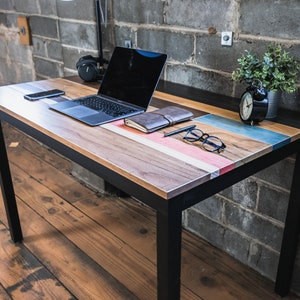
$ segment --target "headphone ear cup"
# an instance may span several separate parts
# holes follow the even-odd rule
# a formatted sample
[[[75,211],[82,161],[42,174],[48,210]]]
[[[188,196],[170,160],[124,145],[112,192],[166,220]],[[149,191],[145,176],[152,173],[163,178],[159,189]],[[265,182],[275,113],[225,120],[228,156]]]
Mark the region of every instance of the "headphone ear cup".
[[[97,62],[96,58],[95,58],[90,55],[86,55],[88,56],[81,57],[76,64],[76,69],[77,67],[79,77],[85,81],[89,82],[90,81],[96,81],[99,79],[100,73],[97,66]]]

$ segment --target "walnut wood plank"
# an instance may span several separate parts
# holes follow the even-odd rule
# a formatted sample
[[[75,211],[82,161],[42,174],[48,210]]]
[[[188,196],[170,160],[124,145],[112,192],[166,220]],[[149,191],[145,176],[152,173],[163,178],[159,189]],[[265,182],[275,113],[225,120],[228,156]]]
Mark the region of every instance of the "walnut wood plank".
[[[11,298],[2,285],[0,283],[0,299],[5,300],[11,300]]]
[[[27,205],[34,207],[35,211],[44,219],[51,223],[57,230],[64,232],[65,236],[86,253],[95,261],[111,274],[119,281],[126,286],[131,286],[132,291],[141,299],[155,298],[156,290],[156,283],[155,276],[156,270],[154,264],[150,264],[149,260],[144,258],[136,249],[132,249],[131,245],[126,244],[80,211],[75,210],[70,204],[57,197],[54,193],[42,186],[36,186],[36,181],[32,180],[26,173],[16,169],[12,164],[12,171],[16,176],[15,180],[19,183],[16,189],[16,195],[21,195]],[[196,299],[192,292],[183,287],[182,291],[183,295],[182,299]],[[24,229],[24,236],[31,234]],[[32,235],[38,235],[35,231]],[[27,243],[26,236],[24,242]],[[25,222],[23,226],[27,227]]]
[[[29,138],[28,136],[21,132],[9,126],[7,123],[3,122],[4,133],[6,144],[12,151],[17,150],[19,145],[34,154],[34,156],[38,157],[51,165],[55,168],[60,170],[69,175],[72,170],[72,162],[57,154],[57,153],[46,147],[42,144],[33,139]]]
[[[142,259],[140,255],[131,249],[129,245],[126,245],[81,212],[74,209],[71,205],[64,201],[51,191],[41,185],[37,186],[22,170],[16,170],[12,165],[12,172],[19,175],[14,179],[20,183],[15,190],[16,194],[21,196],[28,205],[33,206],[38,214],[53,225],[55,229],[64,232],[65,236],[106,270],[107,270],[116,278],[125,285],[129,285],[134,282],[136,283],[132,290],[140,296],[144,293],[155,299],[155,269],[153,265],[148,263],[141,265],[139,263]],[[24,233],[24,243],[27,241],[26,237],[36,233],[27,232],[28,227],[26,223],[23,223]],[[64,253],[64,258],[69,253]],[[145,274],[141,279],[140,274]],[[136,266],[132,269],[131,270],[131,266]]]
[[[92,191],[78,182],[74,181],[71,177],[66,174],[61,173],[59,177],[57,175],[57,169],[49,165],[43,164],[43,158],[38,158],[27,151],[24,151],[24,148],[20,147],[16,147],[10,153],[10,158],[15,164],[19,165],[22,170],[33,177],[41,183],[49,188],[56,193],[61,197],[70,201],[75,201],[79,199],[93,194],[93,191]]]
[[[68,288],[77,299],[120,299],[124,297],[130,299],[137,299],[127,288],[123,286],[110,275],[107,273],[89,257],[82,252],[72,243],[65,237],[54,229],[50,224],[46,222],[37,214],[21,201],[18,202],[20,213],[27,217],[29,221],[23,221],[26,226],[27,237],[23,244],[39,259],[47,269],[51,270],[51,273],[59,280],[61,284]],[[45,290],[46,299],[69,299],[62,297],[50,297],[51,293]],[[27,283],[27,276],[20,272],[16,274],[19,278],[24,278],[24,283]],[[5,258],[9,260],[9,256]]]
[[[0,237],[1,241],[0,248],[0,280],[1,284],[8,294],[15,299],[39,299],[43,298],[43,295],[47,295],[47,299],[66,299],[74,297],[67,289],[63,287],[53,275],[34,257],[32,253],[27,250],[22,244],[14,244],[10,241],[9,232],[1,222],[0,225]],[[0,299],[5,299],[5,296],[3,292],[4,297]],[[10,297],[6,297],[7,300]]]

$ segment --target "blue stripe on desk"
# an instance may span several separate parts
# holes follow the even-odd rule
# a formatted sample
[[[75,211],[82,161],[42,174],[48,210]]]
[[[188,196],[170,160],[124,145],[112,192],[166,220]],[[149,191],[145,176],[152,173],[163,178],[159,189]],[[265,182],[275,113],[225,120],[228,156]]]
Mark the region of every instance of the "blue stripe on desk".
[[[194,120],[210,125],[244,136],[248,137],[252,139],[272,145],[273,149],[274,150],[283,146],[284,145],[289,144],[291,140],[289,136],[279,133],[272,131],[256,126],[251,126],[238,121],[233,120],[211,114],[199,117]]]

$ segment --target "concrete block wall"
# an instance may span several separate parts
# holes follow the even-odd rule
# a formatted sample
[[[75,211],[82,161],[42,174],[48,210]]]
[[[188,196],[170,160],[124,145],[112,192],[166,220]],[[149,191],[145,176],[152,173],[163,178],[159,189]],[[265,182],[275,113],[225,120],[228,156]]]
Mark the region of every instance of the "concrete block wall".
[[[225,250],[232,255],[268,277],[274,280],[276,276],[277,267],[289,197],[289,189],[291,184],[292,172],[294,161],[293,157],[290,157],[244,180],[214,196],[209,198],[187,210],[184,215],[184,223],[187,228],[196,234],[200,235],[214,245]],[[299,286],[296,279],[299,277],[299,261],[297,261],[294,278],[293,289],[299,291]]]
[[[275,1],[269,0],[261,2],[257,0],[252,1],[222,0],[213,1],[209,0],[200,1],[190,0],[174,0],[158,1],[136,0],[127,1],[122,0],[113,5],[116,44],[123,45],[125,39],[131,39],[134,46],[149,49],[166,52],[170,57],[163,77],[167,80],[231,96],[239,97],[246,87],[231,80],[231,73],[237,66],[237,59],[243,54],[245,49],[256,51],[260,54],[266,51],[269,42],[279,42],[294,56],[300,60],[300,55],[299,1],[295,0],[290,1],[286,0]],[[295,110],[300,110],[300,97],[298,93],[283,96],[281,106]],[[221,31],[234,31],[233,47],[221,47]]]
[[[13,7],[11,1],[1,2],[0,5],[0,85],[2,84],[25,81],[30,81],[35,79],[35,71],[33,65],[32,50],[28,47],[21,47],[19,44],[19,35],[18,31],[16,18],[12,10]],[[11,11],[12,13],[7,12]]]
[[[109,58],[114,46],[124,46],[125,40],[131,40],[134,47],[166,52],[169,57],[163,76],[165,80],[196,87],[214,92],[231,96],[239,96],[246,87],[231,81],[230,74],[237,66],[236,59],[243,54],[245,49],[254,50],[260,53],[264,52],[270,42],[279,42],[292,54],[300,59],[300,31],[299,20],[300,4],[299,0],[249,0],[245,1],[233,0],[152,0],[108,0],[108,22],[106,27],[102,26],[105,58]],[[10,83],[77,74],[75,64],[81,56],[89,54],[97,56],[97,43],[95,19],[95,0],[77,0],[65,2],[58,0],[0,0],[0,84]],[[290,183],[295,158],[291,157],[233,186],[189,209],[183,214],[183,224],[186,228],[272,279],[275,277],[288,200]],[[29,17],[33,42],[33,46],[20,46],[16,17],[20,15]],[[102,182],[77,165],[74,168],[74,174],[100,189],[105,188]],[[293,110],[300,110],[299,94],[284,95],[280,105]],[[300,250],[298,256],[293,279],[293,290],[300,294]],[[221,47],[221,31],[234,31],[233,47]],[[105,1],[101,0],[103,9]]]

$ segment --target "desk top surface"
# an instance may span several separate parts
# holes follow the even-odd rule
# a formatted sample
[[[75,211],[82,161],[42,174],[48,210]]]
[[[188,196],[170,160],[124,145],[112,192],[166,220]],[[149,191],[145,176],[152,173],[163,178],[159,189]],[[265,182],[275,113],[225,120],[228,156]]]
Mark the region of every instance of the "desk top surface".
[[[300,129],[276,123],[266,120],[255,126],[250,126],[242,123],[239,118],[238,113],[157,91],[155,93],[149,109],[175,104],[184,106],[193,111],[195,116],[193,120],[180,124],[149,134],[143,133],[125,126],[122,120],[95,127],[91,127],[49,109],[48,106],[52,99],[44,99],[33,102],[24,100],[23,95],[44,90],[56,88],[66,91],[65,97],[71,99],[98,92],[93,88],[66,79],[58,78],[54,79],[4,86],[0,88],[0,111],[19,120],[102,165],[147,189],[165,199],[169,199],[224,173],[300,138]],[[195,123],[198,128],[207,133],[219,137],[226,145],[226,150],[220,154],[211,153],[202,149],[200,143],[188,144],[183,141],[184,134],[180,134],[169,137],[163,137],[163,133]]]

